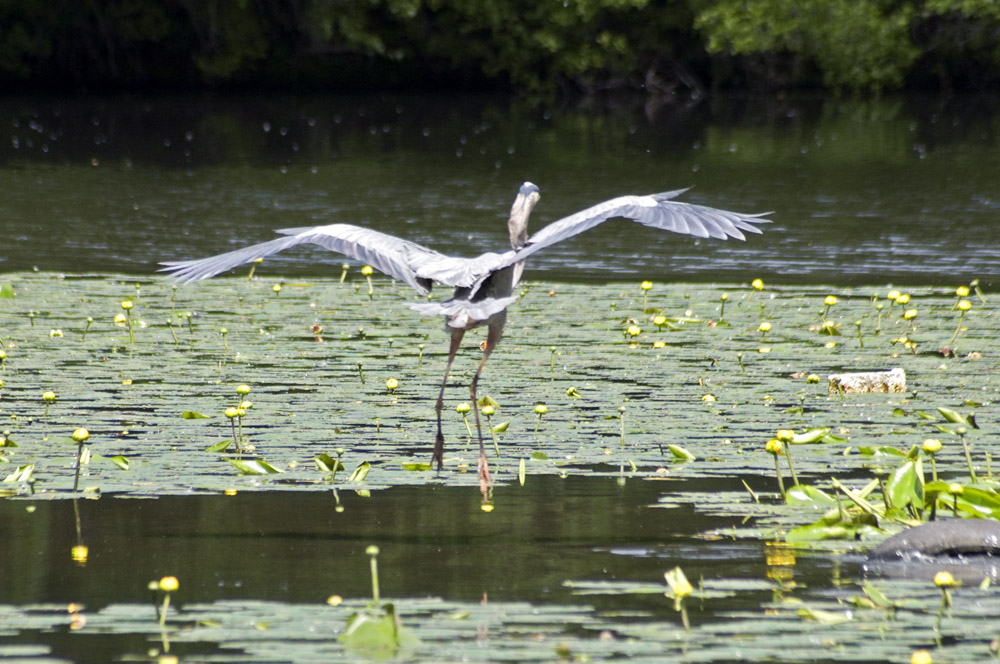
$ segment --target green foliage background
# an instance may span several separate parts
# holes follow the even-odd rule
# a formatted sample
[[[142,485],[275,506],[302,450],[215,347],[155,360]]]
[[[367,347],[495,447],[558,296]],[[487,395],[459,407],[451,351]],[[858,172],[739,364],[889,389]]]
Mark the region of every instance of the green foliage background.
[[[0,4],[0,82],[4,89],[93,89],[275,86],[285,88],[500,90],[534,94],[562,91],[592,93],[610,89],[642,89],[654,94],[722,88],[821,88],[870,92],[903,87],[985,89],[1000,81],[1000,4],[994,0],[620,0],[260,0],[6,0]]]

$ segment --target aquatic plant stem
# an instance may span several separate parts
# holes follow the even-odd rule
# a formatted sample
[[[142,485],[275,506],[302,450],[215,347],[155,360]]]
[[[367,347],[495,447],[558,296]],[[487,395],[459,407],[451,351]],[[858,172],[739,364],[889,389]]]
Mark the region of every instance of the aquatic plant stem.
[[[795,471],[792,462],[790,454],[790,449],[791,445],[786,442],[783,446],[784,448],[785,456],[787,464],[788,464],[793,486],[797,486],[799,485]]]
[[[783,479],[782,474],[780,468],[780,461],[777,454],[774,454],[775,465],[776,469],[776,474],[779,491],[783,497],[785,494],[785,490],[783,484]]]
[[[956,328],[953,334],[948,343],[949,347],[954,343],[958,335],[962,328],[963,320],[964,322],[965,309],[960,309],[960,319]]]
[[[977,478],[974,469],[970,451],[966,438],[966,432],[964,427],[960,427],[956,432],[959,435],[967,462],[971,482],[976,484]]]
[[[367,547],[366,552],[370,557],[370,565],[372,585],[372,602],[375,607],[379,606],[380,599],[377,558],[379,553],[379,548],[374,545]]]

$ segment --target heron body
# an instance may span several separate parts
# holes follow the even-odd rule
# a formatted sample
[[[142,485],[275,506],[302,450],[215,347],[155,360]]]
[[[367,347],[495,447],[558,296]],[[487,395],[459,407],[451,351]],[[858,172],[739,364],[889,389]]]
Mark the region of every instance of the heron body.
[[[704,238],[745,240],[744,232],[761,233],[756,224],[768,222],[759,214],[741,214],[672,200],[686,189],[645,196],[622,196],[598,204],[550,224],[529,238],[527,231],[529,217],[540,196],[538,187],[527,181],[520,188],[511,209],[508,225],[511,249],[502,253],[487,253],[471,258],[451,257],[415,243],[362,227],[346,224],[279,230],[280,238],[200,260],[165,263],[163,270],[182,283],[208,278],[238,266],[301,244],[314,244],[347,255],[415,288],[420,294],[427,295],[435,282],[455,288],[452,298],[442,302],[407,303],[410,308],[426,315],[443,315],[451,340],[446,368],[436,404],[437,433],[432,457],[440,470],[443,464],[443,439],[441,413],[447,377],[466,330],[485,325],[488,329],[483,355],[469,387],[474,405],[478,382],[489,356],[502,336],[508,307],[518,299],[511,294],[521,278],[526,258],[537,251],[574,236],[609,219],[620,217],[659,229]],[[484,496],[492,486],[477,408],[476,421],[480,444],[479,479]]]

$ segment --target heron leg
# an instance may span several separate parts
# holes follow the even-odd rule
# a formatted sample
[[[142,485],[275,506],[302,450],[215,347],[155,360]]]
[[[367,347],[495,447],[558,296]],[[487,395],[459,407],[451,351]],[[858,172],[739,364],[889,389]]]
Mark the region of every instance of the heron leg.
[[[432,463],[436,460],[438,470],[443,469],[443,451],[444,441],[442,429],[442,420],[443,398],[445,389],[453,362],[465,332],[465,329],[451,329],[451,339],[448,358],[444,375],[436,404],[437,424],[437,433],[432,458]]]
[[[493,485],[489,472],[477,401],[477,388],[479,379],[489,357],[502,335],[504,320],[500,319],[499,323],[490,323],[485,347],[483,351],[483,355],[476,372],[470,385],[470,394],[475,412],[477,431],[479,439],[480,451],[478,466],[478,471],[481,491],[485,498]]]

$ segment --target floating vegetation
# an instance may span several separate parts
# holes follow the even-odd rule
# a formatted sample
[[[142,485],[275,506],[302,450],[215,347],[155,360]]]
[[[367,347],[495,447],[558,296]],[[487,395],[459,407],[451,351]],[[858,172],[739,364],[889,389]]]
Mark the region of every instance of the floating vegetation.
[[[325,483],[311,462],[317,442],[345,448],[344,463],[370,463],[372,488],[425,483],[475,485],[474,462],[467,452],[451,447],[443,473],[413,472],[430,454],[434,438],[433,407],[444,357],[440,344],[413,361],[413,348],[426,342],[428,323],[402,305],[413,297],[399,285],[383,279],[378,308],[336,279],[286,284],[279,299],[265,280],[225,279],[177,289],[164,280],[140,277],[69,277],[30,273],[8,275],[17,296],[0,301],[8,317],[2,330],[4,383],[0,408],[7,436],[19,442],[2,456],[20,466],[34,465],[34,491],[60,493],[76,470],[46,439],[85,420],[109,456],[130,460],[127,474],[112,462],[91,464],[88,481],[102,492],[147,495],[226,490],[233,484],[222,451],[248,437],[280,472],[257,476],[246,488],[323,489]],[[935,421],[970,449],[947,445],[933,457],[935,471],[949,481],[958,468],[984,476],[984,456],[937,409],[982,409],[996,400],[1000,384],[996,363],[989,361],[995,314],[987,303],[968,308],[962,319],[962,356],[953,353],[957,301],[955,289],[912,288],[895,294],[881,311],[871,306],[870,289],[822,289],[756,285],[752,286],[657,285],[664,302],[680,302],[683,310],[657,312],[653,336],[614,312],[640,308],[647,289],[566,285],[530,289],[510,311],[511,325],[481,383],[504,404],[504,423],[488,423],[492,435],[505,431],[506,458],[493,470],[498,484],[517,480],[519,459],[542,453],[549,460],[532,470],[557,474],[608,472],[607,438],[625,439],[625,417],[604,418],[609,409],[628,402],[628,455],[610,461],[636,464],[635,477],[652,477],[671,457],[670,444],[691,451],[698,460],[671,468],[687,477],[768,477],[775,469],[759,447],[779,429],[827,429],[835,440],[794,451],[799,477],[842,476],[877,467],[884,457],[857,453],[860,448],[895,448],[904,452],[936,432]],[[817,377],[842,371],[882,371],[898,366],[906,370],[908,393],[831,396]],[[838,298],[824,314],[828,323],[859,323],[865,337],[828,346],[815,337],[816,303]],[[245,394],[237,394],[235,418],[201,418],[196,414],[218,412],[217,386],[249,383],[260,397],[248,422]],[[85,322],[80,313],[119,305],[138,282],[143,297],[118,326],[99,316]],[[453,366],[453,382],[468,382],[479,358],[464,351]],[[59,394],[42,427],[32,420],[40,392]],[[921,311],[917,333],[895,305],[903,299]],[[458,418],[446,426],[445,437],[469,436],[470,430]],[[761,329],[761,323],[780,321],[780,334]],[[391,377],[395,382],[366,381],[368,372]],[[315,325],[328,330],[321,338],[302,328]],[[766,294],[768,321],[761,321],[760,305]],[[50,338],[48,329],[66,330],[65,338]],[[553,341],[559,341],[559,364],[554,363]],[[898,338],[920,343],[902,350]],[[544,428],[536,404],[546,405]],[[227,329],[226,344],[219,343],[219,329]],[[769,352],[759,352],[766,332]],[[128,321],[143,334],[128,334]],[[179,317],[187,326],[167,324]]]

